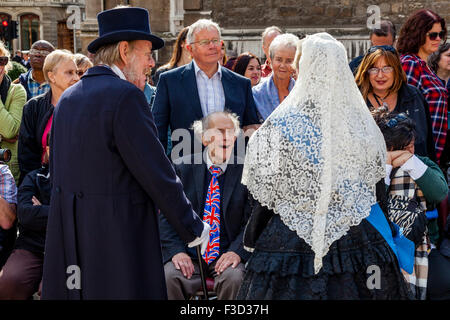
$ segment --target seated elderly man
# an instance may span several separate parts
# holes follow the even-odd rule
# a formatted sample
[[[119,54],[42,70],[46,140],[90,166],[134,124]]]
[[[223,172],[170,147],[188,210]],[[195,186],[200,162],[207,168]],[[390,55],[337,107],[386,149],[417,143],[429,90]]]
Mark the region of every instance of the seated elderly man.
[[[218,299],[227,300],[235,299],[244,275],[244,264],[250,254],[244,250],[242,242],[243,232],[251,211],[247,188],[240,183],[243,167],[243,159],[233,156],[233,147],[239,132],[239,121],[236,115],[226,111],[221,111],[212,113],[200,120],[194,122],[193,126],[194,132],[201,140],[205,148],[204,152],[191,155],[179,159],[180,164],[175,164],[176,171],[183,184],[185,193],[197,213],[201,213],[203,220],[211,225],[210,239],[202,261],[204,271],[207,276],[214,278],[214,290],[217,294]],[[160,222],[161,240],[167,289],[169,299],[187,299],[201,288],[200,272],[195,248],[188,248],[181,240],[165,218],[163,214],[159,214]]]
[[[292,66],[295,56],[298,41],[299,41],[298,37],[292,34],[287,33],[278,36],[273,40],[269,48],[269,58],[273,72],[268,78],[252,88],[252,92],[260,119],[265,120],[273,111],[287,96],[295,84],[295,81],[293,77],[295,72]]]

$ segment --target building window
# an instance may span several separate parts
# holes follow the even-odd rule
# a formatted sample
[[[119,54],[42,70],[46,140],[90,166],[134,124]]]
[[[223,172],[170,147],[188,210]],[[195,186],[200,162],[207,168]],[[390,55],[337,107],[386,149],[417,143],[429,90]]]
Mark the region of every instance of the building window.
[[[32,14],[28,14],[20,16],[21,44],[21,50],[29,50],[32,44],[38,40],[39,40],[39,16]]]
[[[67,27],[67,23],[64,19],[64,21],[58,21],[57,31],[58,41],[58,48],[61,49],[66,49],[73,52],[74,48],[74,45],[73,30],[71,30]]]
[[[170,3],[170,31],[173,35],[177,35],[180,30],[183,29],[184,17],[183,0],[171,0]]]

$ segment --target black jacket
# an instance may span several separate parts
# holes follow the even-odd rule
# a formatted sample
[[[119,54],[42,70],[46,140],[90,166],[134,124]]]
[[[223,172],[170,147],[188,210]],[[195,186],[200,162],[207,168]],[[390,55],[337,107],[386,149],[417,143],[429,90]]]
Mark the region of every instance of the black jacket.
[[[19,235],[14,246],[18,249],[24,249],[34,253],[44,255],[44,250],[47,221],[48,216],[51,192],[51,183],[48,166],[44,166],[39,169],[31,171],[24,179],[18,190],[18,202],[17,211]],[[33,195],[40,201],[42,205],[34,206],[32,200]]]
[[[436,163],[436,156],[432,132],[432,124],[428,105],[420,90],[413,86],[408,84],[403,84],[398,93],[398,100],[397,105],[394,111],[399,113],[403,112],[407,114],[409,118],[414,119],[417,136],[415,140],[415,154],[422,156],[426,156]]]
[[[417,135],[415,141],[415,154],[428,157],[433,161],[437,163],[432,133],[431,117],[430,116],[428,105],[421,92],[414,86],[404,83],[401,87],[398,92],[397,104],[393,112],[398,113],[406,113],[408,117],[414,121]],[[368,98],[366,102],[369,108],[373,107]]]
[[[19,132],[18,151],[18,161],[21,174],[20,176],[19,185],[20,185],[24,178],[30,171],[38,169],[41,167],[41,157],[43,152],[42,143],[42,137],[49,118],[52,116],[54,108],[51,103],[52,96],[51,89],[46,93],[38,96],[29,100],[24,106],[21,124]]]
[[[94,66],[88,70],[78,82],[64,91],[55,109],[50,142],[50,172],[52,179],[52,194],[47,226],[42,286],[42,299],[166,299],[167,295],[158,226],[157,208],[164,212],[182,239],[187,244],[202,234],[203,226],[183,192],[183,188],[157,137],[156,127],[144,93],[131,83],[121,79],[107,66]],[[81,289],[68,289],[67,284],[67,269],[69,265],[79,266],[81,276]]]
[[[251,213],[251,208],[248,196],[248,189],[240,182],[242,175],[243,164],[238,164],[236,157],[234,163],[229,163],[224,174],[224,185],[221,189],[221,208],[220,212],[221,218],[221,224],[220,229],[225,230],[229,243],[228,248],[224,248],[226,252],[233,251],[241,257],[242,263],[248,259],[250,254],[243,247],[243,234],[245,226]],[[196,164],[193,159],[200,154],[192,155],[192,164],[181,164],[175,165],[176,172],[182,183],[187,197],[190,201],[195,211],[202,219],[206,195],[205,186],[206,164],[203,162]],[[188,250],[188,247],[181,240],[167,221],[163,214],[159,214],[161,237],[161,241],[164,263],[168,262],[176,254],[182,252],[189,254],[193,258],[197,258],[194,250]],[[182,159],[187,159],[187,155]]]

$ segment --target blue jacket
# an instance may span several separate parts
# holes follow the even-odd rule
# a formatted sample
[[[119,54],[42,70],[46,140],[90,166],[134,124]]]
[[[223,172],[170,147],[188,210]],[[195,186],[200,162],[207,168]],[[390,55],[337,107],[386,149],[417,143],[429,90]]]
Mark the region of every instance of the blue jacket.
[[[177,128],[189,129],[195,120],[203,119],[203,115],[199,98],[193,62],[190,64],[162,73],[158,82],[156,95],[153,107],[153,113],[158,131],[159,138],[163,146],[167,151],[167,138],[168,127],[173,133]],[[259,123],[255,103],[253,98],[250,80],[227,69],[222,67],[222,81],[225,97],[225,108],[238,115],[242,126]],[[177,141],[172,141],[173,147],[177,145]]]

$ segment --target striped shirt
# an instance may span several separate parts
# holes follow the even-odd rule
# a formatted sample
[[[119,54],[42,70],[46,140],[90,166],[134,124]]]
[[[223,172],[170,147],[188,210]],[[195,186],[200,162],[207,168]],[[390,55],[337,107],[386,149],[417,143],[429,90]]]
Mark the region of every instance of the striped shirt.
[[[447,90],[435,73],[427,66],[426,62],[416,55],[412,54],[405,54],[401,56],[401,63],[407,77],[407,83],[416,87],[421,91],[428,104],[429,109],[432,122],[432,130],[435,146],[437,159],[439,160],[442,154],[445,145],[448,125],[448,95]]]
[[[195,73],[199,97],[203,116],[205,116],[213,112],[219,111],[223,111],[225,107],[225,96],[221,80],[222,76],[221,65],[218,62],[218,70],[210,79],[205,72],[200,69],[194,59],[193,62]]]
[[[6,165],[0,164],[0,197],[7,201],[8,203],[13,204],[17,204],[17,189],[14,178],[8,166],[9,165]]]

